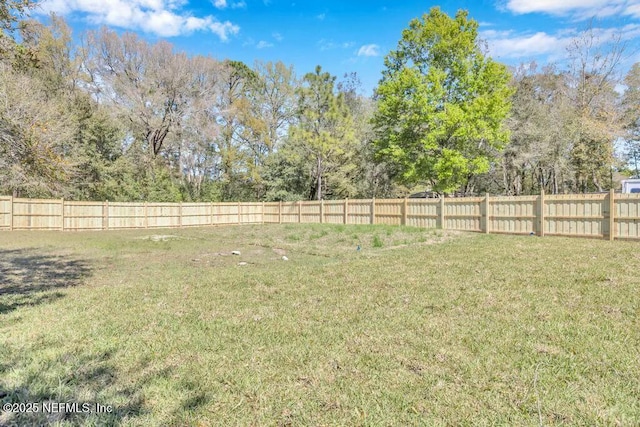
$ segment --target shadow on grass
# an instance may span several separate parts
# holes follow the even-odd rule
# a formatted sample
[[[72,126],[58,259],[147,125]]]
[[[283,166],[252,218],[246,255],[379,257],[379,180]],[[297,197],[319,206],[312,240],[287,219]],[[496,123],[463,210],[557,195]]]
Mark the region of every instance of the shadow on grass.
[[[0,382],[0,403],[17,405],[36,402],[39,408],[37,412],[16,411],[12,412],[0,411],[0,426],[47,425],[117,425],[146,413],[141,392],[142,386],[155,379],[170,376],[168,370],[155,371],[143,376],[136,382],[129,382],[120,377],[117,370],[111,361],[113,351],[106,351],[99,354],[81,355],[67,353],[50,362],[52,370],[63,369],[67,374],[60,374],[56,384],[44,378],[43,372],[32,372],[26,376],[19,386],[8,389]]]
[[[89,265],[85,260],[73,259],[58,255],[43,254],[32,249],[24,249],[12,250],[0,249],[0,315],[7,313],[24,306],[31,306],[49,302],[64,296],[57,290],[78,285],[92,272]]]
[[[154,424],[165,425],[187,425],[184,417],[211,402],[213,397],[203,389],[201,384],[188,378],[176,378],[175,366],[162,366],[152,359],[140,362],[135,371],[141,373],[133,378],[119,370],[113,361],[115,350],[79,355],[71,351],[43,363],[49,367],[46,375],[34,367],[23,378],[21,382],[8,388],[1,378],[15,364],[21,363],[16,360],[0,365],[0,404],[18,405],[37,402],[40,411],[34,412],[0,410],[0,426],[54,425],[111,426],[142,422],[149,417],[156,418]],[[158,414],[158,407],[144,398],[145,389],[152,387],[166,387],[167,383],[172,383],[171,389],[175,391],[179,401],[173,409],[164,408],[162,415]]]

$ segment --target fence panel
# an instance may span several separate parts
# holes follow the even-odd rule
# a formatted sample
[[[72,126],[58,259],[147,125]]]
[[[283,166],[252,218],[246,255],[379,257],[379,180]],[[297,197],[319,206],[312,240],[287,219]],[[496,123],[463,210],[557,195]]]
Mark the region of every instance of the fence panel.
[[[616,195],[615,204],[615,221],[616,229],[614,234],[616,238],[631,239],[640,239],[640,194],[622,194]]]
[[[279,212],[279,208],[280,202],[269,202],[264,204],[264,208],[263,217],[265,223],[278,223],[280,217]]]
[[[247,203],[240,203],[241,223],[246,224],[254,224],[262,222],[262,217],[263,213],[262,208],[262,202],[251,202]]]
[[[138,229],[146,227],[145,204],[141,202],[109,202],[108,211],[108,229]]]
[[[185,227],[189,227],[211,225],[212,218],[211,211],[211,205],[208,203],[181,203],[181,226]]]
[[[439,211],[440,203],[439,199],[408,199],[407,204],[406,225],[417,227],[432,228],[437,228],[440,214]]]
[[[12,209],[13,230],[62,230],[64,225],[63,220],[63,199],[28,199],[14,198]]]
[[[453,198],[445,199],[445,228],[450,230],[473,231],[477,232],[482,231],[481,224],[482,217],[481,210],[482,202],[486,199],[475,197],[473,198]]]
[[[148,203],[146,207],[147,226],[151,228],[179,227],[181,222],[180,217],[180,205],[175,203]]]
[[[348,200],[347,207],[347,224],[371,224],[372,212],[372,200]]]
[[[538,228],[536,220],[538,216],[537,214],[538,202],[539,197],[535,196],[526,196],[522,197],[500,197],[490,198],[489,213],[489,226],[490,232],[496,233],[523,234],[538,233]]]
[[[609,234],[609,222],[604,220],[609,216],[608,207],[608,194],[579,194],[577,195],[553,195],[545,196],[545,234],[550,235],[581,237],[603,237]]]
[[[213,224],[239,224],[239,208],[238,203],[213,203],[212,206],[212,219]]]
[[[321,215],[321,202],[317,201],[312,201],[310,202],[302,202],[300,207],[301,217],[301,223],[321,223],[320,213]]]
[[[65,230],[79,231],[88,230],[100,230],[104,228],[104,204],[100,202],[72,201],[66,201],[64,204],[64,226]]]
[[[0,197],[0,230],[7,230],[11,229],[11,223],[12,201],[12,197]]]
[[[281,219],[282,223],[296,223],[299,221],[298,212],[298,202],[283,202],[281,206],[282,208]]]
[[[403,209],[404,199],[375,199],[375,217],[374,224],[397,225],[401,225],[403,220]]]
[[[345,205],[344,201],[324,201],[323,209],[324,211],[324,222],[332,224],[344,224],[344,209]]]

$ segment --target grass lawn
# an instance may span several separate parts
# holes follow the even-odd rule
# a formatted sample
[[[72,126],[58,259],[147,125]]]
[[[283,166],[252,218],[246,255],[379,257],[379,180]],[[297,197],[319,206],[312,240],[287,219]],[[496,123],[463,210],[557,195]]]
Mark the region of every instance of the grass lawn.
[[[640,245],[636,242],[467,234],[409,228],[297,224],[212,228],[71,233],[0,232],[0,402],[74,402],[112,406],[112,413],[0,413],[0,425],[58,424],[63,425],[293,425],[640,425]]]

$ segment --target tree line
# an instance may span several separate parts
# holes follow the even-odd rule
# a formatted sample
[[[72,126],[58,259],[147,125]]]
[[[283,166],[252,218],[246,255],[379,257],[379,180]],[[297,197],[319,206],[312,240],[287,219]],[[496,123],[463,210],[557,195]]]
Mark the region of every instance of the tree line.
[[[282,62],[258,62],[251,64],[177,52],[166,40],[151,44],[133,33],[119,34],[107,28],[86,32],[74,42],[65,20],[53,14],[45,24],[27,17],[31,3],[24,0],[1,0],[0,19],[0,193],[23,197],[62,197],[79,200],[147,201],[267,201],[344,198],[403,197],[416,189],[445,193],[535,194],[543,189],[549,193],[602,191],[613,186],[621,174],[638,174],[640,155],[640,64],[634,65],[623,80],[616,75],[624,57],[624,44],[618,40],[603,44],[591,29],[577,37],[567,53],[567,67],[524,65],[513,70],[489,58],[478,35],[478,24],[463,10],[451,18],[437,8],[412,21],[395,49],[387,55],[382,77],[373,97],[363,96],[357,74],[334,77],[320,67],[301,76]]]

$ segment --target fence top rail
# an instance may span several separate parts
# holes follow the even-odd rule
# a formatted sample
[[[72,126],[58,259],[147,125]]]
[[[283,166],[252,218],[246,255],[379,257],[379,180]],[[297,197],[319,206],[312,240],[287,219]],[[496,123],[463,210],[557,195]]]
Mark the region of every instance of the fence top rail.
[[[545,201],[568,200],[573,200],[577,201],[586,200],[602,200],[608,197],[610,193],[602,193],[598,194],[553,194],[549,195],[545,194]],[[618,196],[616,193],[616,197]]]
[[[211,206],[211,203],[207,203],[187,202],[183,202],[182,205],[183,208],[207,208]],[[178,204],[174,205],[177,206],[181,206]]]
[[[504,202],[508,202],[531,201],[529,202],[537,201],[540,196],[535,196],[531,195],[533,196],[490,196],[490,197],[491,202],[495,202],[497,203]],[[547,195],[545,195],[546,199]]]
[[[19,203],[22,204],[57,204],[59,205],[61,203],[62,199],[40,199],[20,198],[13,198],[14,205]]]
[[[372,199],[348,199],[348,203],[351,204],[370,204],[372,201]],[[341,203],[344,203],[344,200],[342,200]]]
[[[242,204],[250,203],[251,202],[212,202],[211,204],[214,206],[238,206],[239,203]]]
[[[444,199],[447,204],[452,203],[475,203],[480,202],[485,200],[485,197],[453,197],[451,198],[446,198]]]
[[[412,199],[408,198],[406,199],[408,204],[436,204],[440,203],[440,198],[414,198]],[[403,202],[405,200],[403,199],[399,199],[399,202]],[[382,205],[385,202],[381,202]],[[398,202],[393,202],[396,203]]]
[[[635,194],[627,193],[616,193],[614,197],[618,200],[635,200],[640,199],[640,193],[633,193]]]
[[[388,199],[378,199],[376,198],[375,200],[376,204],[392,204],[403,203],[405,199],[404,198]],[[417,199],[406,199],[409,200],[419,200]]]
[[[100,206],[100,207],[104,205],[104,202],[86,201],[65,201],[65,205],[78,206]]]

